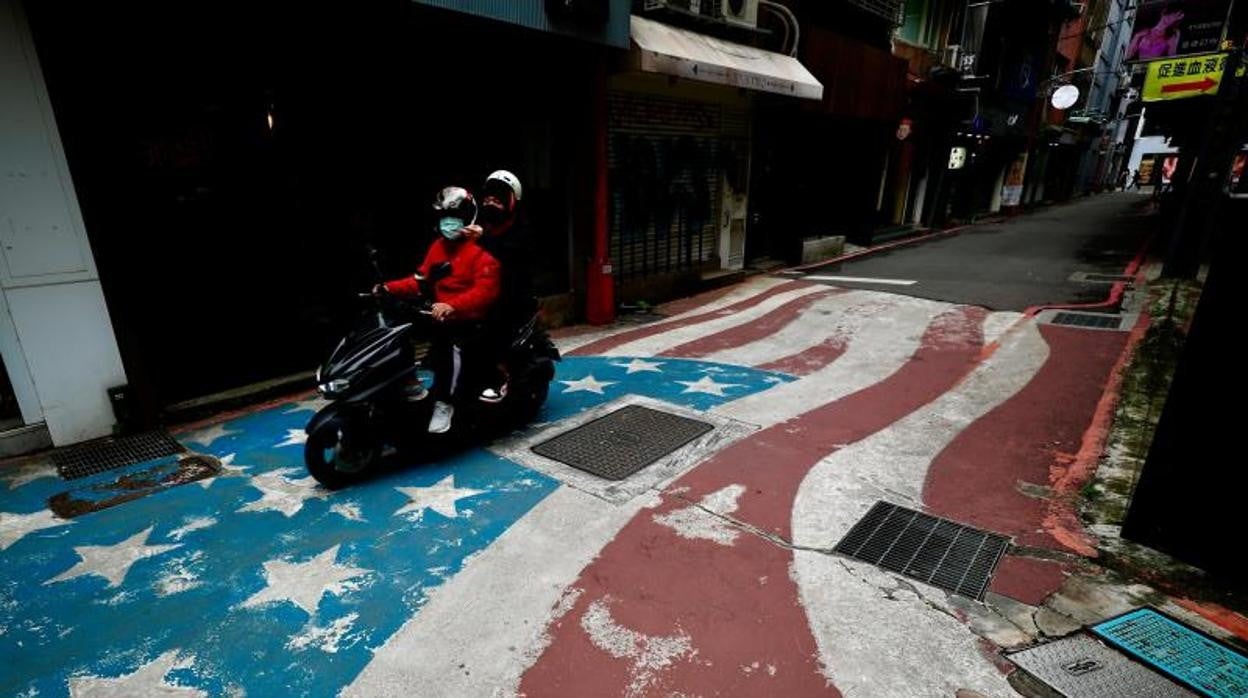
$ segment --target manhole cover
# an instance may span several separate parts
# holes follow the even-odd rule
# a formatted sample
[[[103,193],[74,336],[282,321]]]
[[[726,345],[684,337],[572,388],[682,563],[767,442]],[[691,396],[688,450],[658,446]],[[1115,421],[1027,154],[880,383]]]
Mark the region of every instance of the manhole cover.
[[[1092,626],[1091,631],[1113,645],[1148,665],[1205,695],[1217,697],[1248,696],[1248,658],[1209,636],[1150,608],[1141,608]]]
[[[712,424],[637,405],[629,405],[532,447],[532,452],[607,479],[622,480],[712,430]]]
[[[1007,654],[1007,658],[1033,677],[1051,687],[1064,696],[1075,698],[1167,698],[1196,697],[1196,695],[1156,672],[1108,647],[1089,635],[1081,633],[1020,651]]]
[[[102,439],[53,451],[51,458],[61,476],[66,479],[77,479],[122,467],[183,452],[184,447],[164,431],[154,431],[125,437]]]
[[[220,463],[215,457],[192,454],[173,459],[169,459],[146,466],[141,469],[131,469],[110,482],[90,484],[52,496],[48,501],[49,508],[60,518],[71,518],[103,510],[181,485],[222,475]]]
[[[1000,558],[1009,544],[1008,538],[962,525],[951,521],[880,501],[862,518],[836,546],[836,552],[870,563],[952,592],[978,600],[982,599]]]
[[[1111,315],[1084,313],[1058,312],[1054,317],[1050,324],[1099,329],[1120,329],[1122,320],[1121,316]]]

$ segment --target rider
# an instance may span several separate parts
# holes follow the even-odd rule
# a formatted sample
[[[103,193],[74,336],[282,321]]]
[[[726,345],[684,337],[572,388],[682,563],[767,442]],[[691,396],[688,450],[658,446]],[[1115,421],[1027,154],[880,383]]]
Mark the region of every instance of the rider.
[[[465,236],[465,228],[475,223],[478,211],[475,201],[468,191],[459,187],[446,187],[437,194],[434,205],[441,236],[433,242],[415,275],[383,283],[375,290],[401,296],[420,296],[422,285],[440,264],[449,263],[450,273],[434,281],[430,312],[436,324],[429,355],[434,373],[434,407],[428,430],[432,433],[444,433],[450,429],[454,411],[452,399],[463,377],[462,367],[473,364],[465,355],[477,351],[475,336],[477,329],[500,292],[500,263],[481,246]],[[407,391],[415,400],[425,396],[418,381]]]
[[[536,309],[531,279],[530,243],[517,214],[523,191],[522,184],[516,175],[506,170],[497,170],[487,177],[481,189],[480,223],[466,227],[465,234],[492,255],[501,265],[501,293],[498,301],[490,311],[487,326],[486,344],[492,360],[497,369],[494,379],[488,383],[479,398],[486,402],[499,402],[506,396],[508,382],[506,353],[518,329],[531,319]]]

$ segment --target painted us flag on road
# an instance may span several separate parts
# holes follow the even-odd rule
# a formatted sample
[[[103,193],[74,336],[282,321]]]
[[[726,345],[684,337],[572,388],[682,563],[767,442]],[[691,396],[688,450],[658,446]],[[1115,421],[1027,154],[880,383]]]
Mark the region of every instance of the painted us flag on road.
[[[220,478],[192,483],[71,520],[57,519],[45,508],[49,496],[117,478],[116,472],[72,482],[61,481],[47,465],[0,474],[0,563],[0,695],[147,695],[161,691],[186,695],[333,695],[360,673],[376,649],[422,607],[428,595],[559,485],[554,479],[478,448],[440,463],[400,468],[385,478],[334,494],[315,485],[302,466],[303,428],[317,403],[285,404],[181,436],[190,449],[220,457],[225,470]],[[552,423],[628,394],[644,395],[702,411],[792,379],[781,373],[677,359],[654,361],[576,357],[563,362],[542,420]],[[517,584],[524,584],[525,570],[515,570]]]

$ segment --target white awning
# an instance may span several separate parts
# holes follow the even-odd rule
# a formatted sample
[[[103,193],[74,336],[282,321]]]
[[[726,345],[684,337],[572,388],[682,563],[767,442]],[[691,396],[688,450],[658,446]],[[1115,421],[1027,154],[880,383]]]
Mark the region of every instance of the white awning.
[[[640,57],[640,70],[701,81],[810,99],[822,99],[824,86],[795,58],[671,26],[633,14],[631,18],[631,39]]]

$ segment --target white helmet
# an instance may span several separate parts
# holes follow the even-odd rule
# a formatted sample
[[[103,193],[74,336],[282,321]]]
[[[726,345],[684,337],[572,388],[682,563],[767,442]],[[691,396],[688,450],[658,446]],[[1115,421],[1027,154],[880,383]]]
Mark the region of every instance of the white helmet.
[[[511,172],[506,170],[498,170],[489,175],[486,179],[484,189],[488,189],[492,182],[497,182],[508,187],[513,193],[517,203],[522,199],[522,186],[518,177]]]

